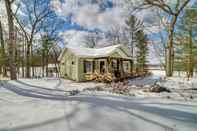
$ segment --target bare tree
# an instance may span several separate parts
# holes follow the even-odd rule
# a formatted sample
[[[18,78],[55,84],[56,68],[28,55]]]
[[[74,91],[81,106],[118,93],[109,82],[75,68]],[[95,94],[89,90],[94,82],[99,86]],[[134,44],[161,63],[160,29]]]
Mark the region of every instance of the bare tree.
[[[40,31],[41,27],[40,25],[42,22],[43,21],[52,14],[52,12],[50,8],[49,1],[41,0],[31,0],[33,1],[26,0],[22,0],[23,6],[21,10],[25,12],[23,13],[26,13],[26,17],[25,15],[26,20],[23,19],[25,18],[18,17],[15,15],[16,20],[18,24],[19,24],[21,29],[25,35],[25,37],[27,42],[26,57],[26,77],[29,78],[30,76],[30,68],[32,65],[31,59],[33,56],[32,46],[35,35]]]
[[[168,40],[166,48],[166,76],[172,76],[173,74],[174,49],[173,38],[174,40],[174,33],[175,27],[178,17],[183,10],[188,4],[191,0],[177,0],[172,2],[176,2],[172,4],[168,1],[162,0],[144,0],[143,3],[136,9],[145,9],[149,8],[154,7],[161,9],[164,12],[168,14],[171,18],[167,24],[168,38]]]
[[[7,76],[6,65],[6,59],[5,46],[3,32],[3,28],[0,20],[0,46],[1,46],[0,50],[1,56],[1,60],[0,60],[2,64],[2,65],[3,74],[2,72],[3,76]]]
[[[56,65],[56,73],[58,73],[58,58],[59,54],[57,50],[56,51],[57,44],[60,39],[59,32],[63,26],[64,25],[64,21],[60,19],[55,15],[51,14],[51,16],[44,21],[43,20],[40,27],[42,31],[41,30],[40,34],[42,41],[42,52],[41,50],[42,57],[42,61],[43,77],[44,75],[44,69],[47,77],[48,77],[48,65],[52,60],[52,63]],[[50,25],[52,26],[49,26]]]
[[[8,20],[9,33],[8,48],[8,58],[10,70],[10,76],[11,80],[16,80],[17,78],[16,70],[15,61],[15,50],[16,44],[14,40],[15,39],[14,36],[14,24],[13,20],[12,3],[15,1],[13,0],[5,0],[5,4]]]
[[[152,26],[155,26],[158,33],[158,40],[156,41],[152,40],[150,43],[153,48],[154,54],[158,59],[161,65],[161,68],[164,69],[165,69],[165,63],[163,58],[165,58],[165,51],[166,47],[165,40],[164,36],[165,37],[163,33],[163,30],[167,28],[165,22],[165,17],[162,16],[161,10],[155,10],[156,15],[155,13],[154,18],[154,25]],[[151,30],[150,31],[152,33],[156,33]]]
[[[95,48],[97,46],[99,39],[99,35],[96,31],[96,33],[88,33],[85,37],[85,42],[89,48]]]

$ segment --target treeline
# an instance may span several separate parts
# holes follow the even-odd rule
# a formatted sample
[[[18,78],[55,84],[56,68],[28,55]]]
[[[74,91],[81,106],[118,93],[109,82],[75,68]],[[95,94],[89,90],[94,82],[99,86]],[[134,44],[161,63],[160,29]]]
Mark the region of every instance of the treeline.
[[[181,71],[185,72],[188,78],[193,76],[193,74],[196,70],[196,38],[197,34],[196,32],[197,18],[197,14],[196,5],[194,1],[190,0],[176,0],[172,1],[154,0],[142,0],[139,5],[134,9],[137,10],[144,10],[152,8],[153,9],[157,9],[158,11],[158,16],[160,17],[160,21],[161,25],[165,28],[161,31],[166,31],[167,33],[162,34],[162,32],[158,33],[162,38],[161,42],[163,45],[164,49],[163,53],[165,57],[164,67],[166,72],[166,76],[169,77],[173,76],[174,71]]]
[[[174,66],[175,70],[179,72],[179,75],[181,72],[185,72],[185,74],[188,78],[193,77],[195,71],[196,73],[197,71],[197,38],[196,40],[197,34],[197,10],[195,9],[187,9],[184,14],[182,18],[180,20],[179,24],[177,25],[176,38],[175,44],[176,48],[175,53],[175,64]]]
[[[50,5],[50,0],[0,0],[1,7],[5,7],[5,14],[0,20],[0,73],[5,76],[9,75],[12,80],[16,79],[20,69],[22,70],[22,77],[28,77],[26,78],[34,77],[35,73],[35,67],[39,65],[42,67],[42,76],[48,76],[48,65],[51,61],[57,65],[57,61],[60,51],[57,44],[61,39],[58,32],[63,26],[64,22],[55,14]],[[166,76],[173,76],[173,71],[185,71],[188,77],[192,77],[194,72],[196,71],[196,25],[197,18],[196,17],[196,9],[188,4],[193,0],[176,0],[172,3],[171,1],[157,0],[142,0],[139,4],[135,3],[131,0],[129,0],[127,5],[131,5],[131,12],[127,21],[126,22],[128,28],[125,28],[126,33],[122,33],[121,29],[111,30],[110,38],[113,40],[113,44],[121,43],[123,44],[127,44],[132,53],[132,57],[136,63],[136,72],[145,72],[148,49],[148,36],[145,34],[143,22],[139,20],[135,17],[134,13],[149,9],[156,9],[161,17],[159,21],[162,25],[164,29],[161,32],[165,30],[168,33],[163,37],[166,38],[163,45],[165,49],[163,52],[165,59],[164,67],[166,71]],[[99,37],[97,35],[95,38],[91,37],[87,37],[88,45],[93,48],[98,41]],[[163,16],[167,17],[163,21]],[[58,66],[56,70],[58,71]]]
[[[57,44],[61,39],[59,35],[59,31],[63,26],[64,22],[59,18],[55,14],[50,5],[50,0],[21,0],[17,1],[13,0],[3,0],[2,3],[7,12],[5,12],[6,16],[5,19],[1,19],[0,21],[8,23],[7,25],[0,25],[0,36],[1,40],[0,53],[0,73],[4,76],[10,76],[11,79],[17,79],[17,77],[23,77],[27,78],[38,77],[37,73],[40,72],[39,77],[45,77],[49,76],[49,69],[48,65],[51,63],[55,65],[55,69],[54,69],[57,74],[59,73],[58,61],[57,60],[60,53],[61,49]],[[144,27],[143,22],[139,20],[133,15],[131,15],[126,22],[128,28],[125,28],[125,32],[129,33],[126,42],[123,38],[121,32],[112,31],[110,37],[112,44],[127,44],[131,51],[132,55],[131,57],[137,62],[135,68],[135,72],[144,72],[146,67],[147,45],[148,38],[144,32]],[[94,48],[99,40],[99,35],[95,34],[94,36],[89,36],[86,38],[87,44],[90,48]],[[12,7],[14,6],[18,7],[14,10]],[[42,68],[38,70],[38,68]]]
[[[5,17],[2,19],[0,19],[0,73],[4,76],[10,76],[11,79],[17,79],[17,76],[25,77],[28,78],[35,77],[36,66],[42,67],[42,76],[48,76],[48,64],[52,63],[56,65],[56,71],[58,74],[58,68],[57,59],[61,50],[57,43],[60,39],[58,32],[59,29],[63,23],[56,15],[51,9],[50,4],[50,0],[18,0],[20,1],[12,0],[5,0],[1,1],[1,7],[5,8],[5,12],[0,12],[5,14]],[[16,9],[13,8],[15,5]],[[1,24],[6,23],[8,24]]]

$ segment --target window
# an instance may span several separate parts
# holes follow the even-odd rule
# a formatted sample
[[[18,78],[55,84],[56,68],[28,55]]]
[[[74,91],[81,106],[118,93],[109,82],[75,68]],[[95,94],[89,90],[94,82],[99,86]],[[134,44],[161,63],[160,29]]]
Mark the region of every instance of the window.
[[[93,68],[92,70],[93,65],[93,62],[91,61],[84,61],[84,73],[92,73]]]
[[[124,70],[125,72],[129,71],[129,62],[128,61],[124,61],[123,65],[124,63]]]
[[[117,64],[117,60],[112,60],[112,70],[114,71],[119,70],[116,68],[118,68]]]

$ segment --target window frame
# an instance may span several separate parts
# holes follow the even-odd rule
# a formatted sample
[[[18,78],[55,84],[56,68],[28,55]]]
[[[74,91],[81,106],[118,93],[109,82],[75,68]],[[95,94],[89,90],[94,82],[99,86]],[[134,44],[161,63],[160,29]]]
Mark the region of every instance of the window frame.
[[[123,61],[124,72],[128,72],[130,68],[130,64],[129,61]]]
[[[87,74],[93,73],[93,61],[92,60],[85,60],[83,62],[84,69],[83,72]],[[91,64],[89,65],[90,67],[89,69],[87,68],[87,63]],[[89,71],[88,71],[89,70]]]

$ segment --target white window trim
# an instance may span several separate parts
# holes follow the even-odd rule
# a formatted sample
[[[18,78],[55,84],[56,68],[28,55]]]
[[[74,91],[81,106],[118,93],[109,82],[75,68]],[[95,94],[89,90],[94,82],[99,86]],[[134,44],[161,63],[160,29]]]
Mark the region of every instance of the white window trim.
[[[87,72],[87,69],[86,70],[86,72],[83,73],[88,74],[94,73],[93,72],[93,60],[87,60],[89,59],[83,61],[86,62],[91,62],[91,65],[90,70],[92,71]],[[85,68],[87,67],[83,67]]]

